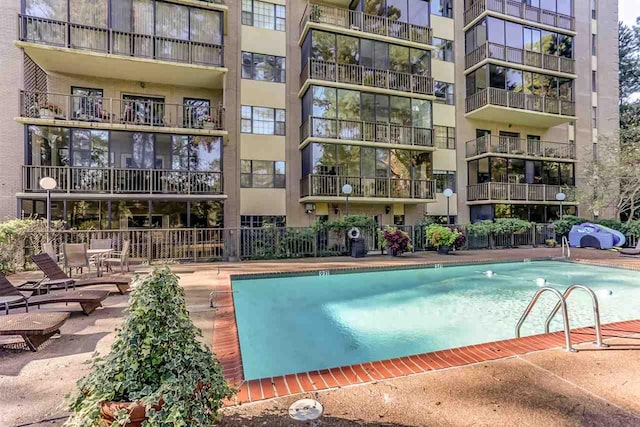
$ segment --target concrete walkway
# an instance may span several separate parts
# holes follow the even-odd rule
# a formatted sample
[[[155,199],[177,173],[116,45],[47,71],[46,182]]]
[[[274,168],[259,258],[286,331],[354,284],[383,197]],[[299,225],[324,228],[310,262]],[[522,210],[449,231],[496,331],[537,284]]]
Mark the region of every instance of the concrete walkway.
[[[571,355],[559,350],[549,350],[500,360],[321,392],[313,395],[325,405],[326,413],[322,425],[351,426],[359,425],[406,426],[448,425],[455,426],[480,425],[502,426],[513,425],[577,425],[640,426],[640,335],[624,339],[614,339],[612,348],[602,351],[584,351]],[[87,317],[72,306],[47,306],[44,310],[77,310],[62,328],[62,336],[53,339],[36,353],[12,349],[0,349],[0,426],[37,426],[62,425],[66,413],[63,396],[75,389],[75,382],[89,370],[84,363],[96,351],[107,352],[115,337],[114,329],[120,326],[129,296],[112,295],[105,302],[105,306]],[[368,265],[410,264],[533,258],[558,255],[559,250],[533,249],[499,251],[468,251],[452,257],[440,257],[432,253],[414,255],[398,259],[371,257],[355,262],[351,258],[189,265],[171,265],[181,278],[191,315],[195,323],[204,333],[203,342],[210,345],[213,340],[213,310],[208,307],[208,293],[221,285],[224,276],[231,272],[244,273],[265,271],[340,268]],[[225,409],[224,426],[292,426],[286,415],[286,409],[299,395]],[[619,256],[603,251],[575,251],[575,256],[586,261],[612,264],[621,262]],[[624,260],[626,268],[640,268],[639,260]],[[14,283],[34,273],[28,273],[10,278]]]

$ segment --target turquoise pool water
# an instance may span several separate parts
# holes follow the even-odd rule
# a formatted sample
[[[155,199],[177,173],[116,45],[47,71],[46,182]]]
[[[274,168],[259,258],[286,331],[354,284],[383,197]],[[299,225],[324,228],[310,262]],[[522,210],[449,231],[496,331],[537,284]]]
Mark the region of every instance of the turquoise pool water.
[[[640,272],[551,261],[402,270],[387,270],[359,273],[233,280],[235,306],[245,378],[253,379],[374,361],[514,337],[514,327],[522,312],[537,289],[536,278],[545,278],[551,285],[563,290],[570,284],[579,283],[593,288],[598,293],[603,323],[640,318]],[[590,299],[580,291],[575,291],[569,300],[571,328],[593,324]],[[543,332],[545,319],[555,301],[549,293],[542,297],[523,327],[523,335]],[[561,316],[557,315],[551,330],[561,330]],[[482,273],[491,269],[497,274],[491,278]],[[614,291],[608,297],[606,290]]]

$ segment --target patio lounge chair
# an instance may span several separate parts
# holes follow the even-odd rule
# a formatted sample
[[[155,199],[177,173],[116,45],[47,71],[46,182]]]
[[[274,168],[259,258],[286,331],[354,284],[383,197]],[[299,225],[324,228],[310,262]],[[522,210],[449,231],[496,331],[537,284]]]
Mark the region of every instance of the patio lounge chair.
[[[71,313],[64,312],[44,312],[42,313],[27,313],[13,314],[5,316],[0,316],[0,335],[20,335],[29,349],[35,352],[38,346],[60,331],[60,327],[65,323]]]
[[[623,256],[629,256],[640,257],[640,240],[639,238],[637,244],[635,248],[629,248],[621,249],[619,253]]]
[[[89,286],[112,284],[116,286],[119,293],[124,294],[130,287],[130,280],[126,278],[106,277],[102,277],[83,279],[74,279],[68,276],[58,265],[53,259],[46,254],[31,255],[32,260],[45,275],[45,280],[34,283],[28,283],[19,287],[22,290],[38,289],[43,288],[48,290],[57,289],[66,289],[70,286],[75,288]]]
[[[100,303],[105,300],[109,295],[109,291],[66,291],[55,292],[39,295],[27,296],[17,288],[13,286],[5,276],[0,275],[0,306],[4,306],[7,316],[11,308],[24,307],[28,313],[29,306],[37,306],[56,303],[79,303],[84,314],[88,315],[103,304]]]

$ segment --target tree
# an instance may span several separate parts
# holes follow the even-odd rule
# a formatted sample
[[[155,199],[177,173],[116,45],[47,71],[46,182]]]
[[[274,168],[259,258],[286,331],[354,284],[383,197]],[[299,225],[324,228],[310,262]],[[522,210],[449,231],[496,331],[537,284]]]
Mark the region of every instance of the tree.
[[[615,218],[625,217],[630,222],[640,210],[640,167],[640,144],[634,144],[622,145],[617,137],[601,137],[599,140],[597,153],[592,156],[590,150],[584,155],[585,160],[583,164],[582,190],[578,191],[578,199],[581,205],[585,207],[594,218],[605,211],[613,211]]]
[[[620,100],[622,105],[629,104],[632,95],[640,91],[640,23],[632,28],[620,22],[619,27],[619,71],[620,93]]]

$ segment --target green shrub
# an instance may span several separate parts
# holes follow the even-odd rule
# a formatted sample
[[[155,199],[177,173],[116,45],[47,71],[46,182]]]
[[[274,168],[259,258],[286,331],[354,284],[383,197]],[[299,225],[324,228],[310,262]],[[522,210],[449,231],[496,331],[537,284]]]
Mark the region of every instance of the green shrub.
[[[524,233],[532,227],[532,223],[524,220],[512,218],[504,218],[500,219],[496,219],[493,223],[492,228],[492,233],[500,233],[509,234]]]
[[[105,401],[122,402],[141,401],[147,408],[148,417],[142,426],[151,427],[178,426],[209,426],[218,420],[218,413],[222,406],[223,399],[232,397],[233,391],[224,380],[221,366],[208,348],[200,343],[197,338],[201,333],[190,320],[185,301],[183,288],[179,284],[178,277],[167,268],[158,268],[142,279],[138,278],[130,299],[131,303],[123,327],[119,330],[110,352],[105,358],[94,356],[92,372],[78,381],[78,393],[70,399],[70,409],[74,412],[64,426],[83,427],[101,427],[100,404]],[[163,399],[164,403],[158,412],[151,409]],[[124,421],[127,415],[124,410],[118,417],[118,421]]]
[[[48,237],[55,240],[58,235],[58,231],[63,228],[63,224],[60,220],[52,222],[51,233],[47,237],[47,221],[42,219],[14,219],[0,223],[0,273],[5,274],[14,272],[17,270],[25,268],[26,260],[25,255],[32,253],[41,253],[42,243],[46,242]]]
[[[639,237],[640,237],[640,220],[634,220],[624,224],[624,233],[630,236]]]
[[[483,236],[488,236],[493,230],[493,221],[489,220],[484,220],[475,223],[471,223],[466,225],[466,230],[469,235],[478,237]]]
[[[314,225],[315,228],[320,230],[324,229],[337,232],[345,232],[353,227],[356,227],[362,229],[372,229],[376,226],[374,220],[370,216],[364,215],[349,215],[343,217],[323,222],[316,222]]]
[[[427,240],[432,246],[437,248],[442,247],[448,247],[453,248],[456,240],[461,234],[458,230],[453,230],[448,227],[435,224],[431,224],[426,227]]]
[[[625,230],[625,226],[621,221],[614,219],[600,219],[592,221],[592,223],[604,226],[612,229],[617,231],[624,232]]]
[[[571,215],[564,215],[562,219],[559,219],[553,222],[553,225],[555,229],[556,234],[560,235],[564,235],[568,233],[574,225],[578,225],[588,221],[583,218]]]

